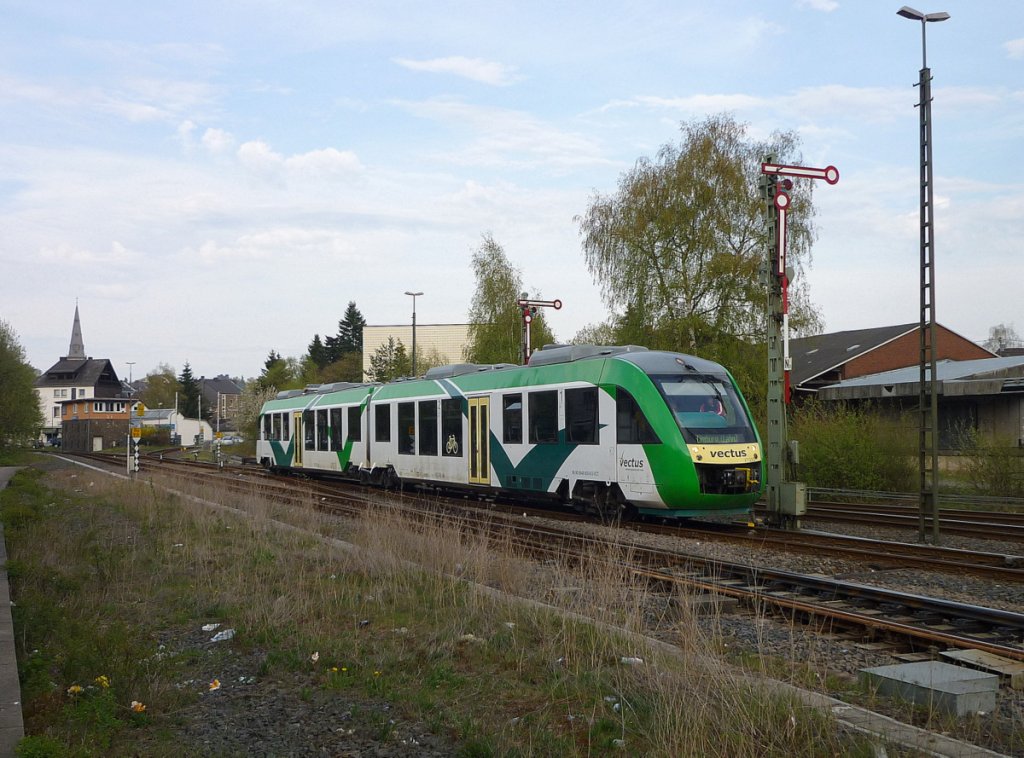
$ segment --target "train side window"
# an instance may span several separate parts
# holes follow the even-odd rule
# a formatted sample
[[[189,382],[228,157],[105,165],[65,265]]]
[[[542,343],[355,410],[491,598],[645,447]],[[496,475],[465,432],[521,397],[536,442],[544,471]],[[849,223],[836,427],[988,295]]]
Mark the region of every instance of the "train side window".
[[[272,414],[265,414],[262,419],[263,437],[264,440],[272,440]]]
[[[598,391],[596,387],[568,389],[565,392],[565,417],[567,442],[579,444],[598,444]]]
[[[304,450],[315,450],[315,435],[314,412],[311,410],[305,410],[302,414],[302,422],[304,429]]]
[[[534,444],[555,444],[558,440],[558,394],[557,390],[533,392],[528,394],[529,402],[529,443]]]
[[[462,400],[458,398],[442,399],[441,403],[442,417],[441,422],[442,456],[462,457]]]
[[[618,387],[616,395],[617,444],[659,444],[660,440],[654,431],[642,410],[628,391]]]
[[[438,452],[438,403],[435,399],[419,402],[419,454],[436,456]]]
[[[316,411],[316,430],[317,450],[322,451],[326,451],[329,449],[328,444],[328,411],[325,409],[320,409]]]
[[[503,434],[503,443],[508,444],[522,444],[523,440],[522,421],[522,393],[503,395],[502,402]]]
[[[330,411],[330,427],[331,449],[336,451],[343,449],[344,445],[343,426],[343,410],[340,408],[332,408]]]
[[[354,442],[361,442],[361,406],[356,405],[348,409],[348,438]]]
[[[375,406],[375,441],[382,442],[390,442],[391,438],[390,422],[391,414],[391,408],[390,404],[379,404]]]
[[[291,438],[291,412],[285,412],[280,414],[281,420],[281,440],[288,442]]]
[[[398,452],[401,454],[414,454],[415,450],[415,403],[411,402],[403,402],[398,404],[397,421],[398,419]]]
[[[280,414],[271,414],[272,429],[270,439],[278,442],[281,438],[281,433]]]

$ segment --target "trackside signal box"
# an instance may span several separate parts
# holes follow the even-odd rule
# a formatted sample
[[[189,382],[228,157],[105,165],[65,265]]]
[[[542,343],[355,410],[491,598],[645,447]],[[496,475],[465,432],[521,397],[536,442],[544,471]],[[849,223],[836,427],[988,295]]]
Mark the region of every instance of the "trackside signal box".
[[[806,484],[803,482],[791,481],[780,482],[780,513],[787,516],[797,517],[806,515]]]

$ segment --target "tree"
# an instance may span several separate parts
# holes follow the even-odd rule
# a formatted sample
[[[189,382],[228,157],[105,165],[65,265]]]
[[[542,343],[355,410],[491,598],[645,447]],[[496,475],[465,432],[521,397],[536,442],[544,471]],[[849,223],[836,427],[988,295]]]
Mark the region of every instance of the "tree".
[[[259,415],[264,404],[276,396],[277,391],[275,387],[263,387],[258,378],[245,383],[238,404],[237,421],[239,431],[246,440],[256,440],[259,434]]]
[[[570,342],[577,345],[585,344],[598,345],[611,345],[616,343],[617,338],[615,325],[606,321],[598,324],[590,324],[580,329]]]
[[[370,366],[367,372],[368,381],[383,382],[388,382],[402,376],[407,376],[411,374],[411,360],[402,341],[389,336],[388,341],[380,345],[370,358]]]
[[[318,369],[322,369],[330,363],[330,355],[327,349],[321,340],[319,334],[315,334],[313,339],[308,348],[308,358],[316,365]]]
[[[327,336],[321,345],[318,334],[314,336],[314,341],[310,344],[307,357],[315,363],[319,370],[318,381],[324,382],[339,381],[349,381],[358,382],[362,380],[362,356],[363,332],[366,322],[354,301],[350,301],[343,317],[338,323],[338,333],[334,336]]]
[[[578,218],[587,265],[611,310],[624,314],[615,322],[620,340],[665,349],[680,349],[713,358],[734,348],[735,340],[764,343],[766,291],[760,271],[766,258],[766,202],[759,194],[760,163],[769,155],[776,163],[799,164],[798,139],[794,132],[774,133],[768,140],[756,141],[747,136],[746,128],[725,114],[683,124],[681,144],[664,144],[653,161],[642,157],[631,170],[620,176],[617,194],[609,196],[594,195],[586,213]],[[814,234],[810,179],[796,184],[788,217],[787,263],[802,273]],[[820,328],[820,321],[797,278],[790,288],[790,328],[796,333],[810,333]]]
[[[1018,348],[1024,346],[1020,336],[1016,332],[1013,324],[1007,325],[1001,323],[995,326],[989,328],[989,338],[983,343],[983,347],[993,352],[998,353],[1009,348]]]
[[[145,378],[145,387],[139,396],[139,400],[148,408],[174,408],[177,396],[182,390],[182,386],[175,374],[174,369],[166,364],[159,364],[157,368],[149,372]]]
[[[0,451],[10,446],[26,442],[37,436],[44,422],[37,394],[34,388],[36,373],[26,361],[24,350],[14,330],[6,321],[0,320],[0,406]]]
[[[183,369],[178,378],[181,388],[181,402],[178,409],[184,417],[198,419],[200,414],[200,387],[199,382],[193,375],[189,362],[186,361]]]
[[[361,353],[363,344],[363,329],[366,324],[365,319],[357,307],[354,301],[349,301],[344,317],[339,322],[337,341],[339,349],[339,355],[334,359],[336,360],[347,353]]]
[[[263,389],[273,388],[278,391],[290,388],[296,383],[296,375],[288,361],[281,357],[275,350],[271,350],[266,360],[260,376],[256,380]]]
[[[503,249],[490,234],[484,234],[482,243],[472,257],[472,265],[476,279],[476,288],[469,311],[469,343],[463,353],[469,362],[484,364],[495,363],[522,363],[522,315],[517,303],[523,291],[520,272],[510,263]],[[538,311],[531,324],[531,340],[534,346],[541,346],[556,341],[546,322],[542,311]]]

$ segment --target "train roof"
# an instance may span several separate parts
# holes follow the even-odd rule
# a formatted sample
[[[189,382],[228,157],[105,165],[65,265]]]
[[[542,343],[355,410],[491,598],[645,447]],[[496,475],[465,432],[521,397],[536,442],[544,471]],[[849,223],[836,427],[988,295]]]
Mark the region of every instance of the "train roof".
[[[616,358],[630,362],[648,374],[658,374],[675,373],[681,369],[696,373],[722,374],[726,371],[721,365],[709,360],[686,354],[662,351],[653,351],[641,346],[634,345],[614,346],[582,345],[552,345],[536,351],[532,354],[528,365],[532,367],[561,364],[596,358]]]

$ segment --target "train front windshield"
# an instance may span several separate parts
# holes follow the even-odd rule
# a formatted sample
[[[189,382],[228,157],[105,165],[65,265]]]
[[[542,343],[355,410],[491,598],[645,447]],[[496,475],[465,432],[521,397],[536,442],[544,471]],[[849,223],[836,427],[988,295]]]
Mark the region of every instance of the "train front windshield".
[[[756,435],[736,390],[727,378],[710,375],[657,375],[651,377],[665,399],[677,422],[687,443],[696,444],[731,444],[756,442]]]

